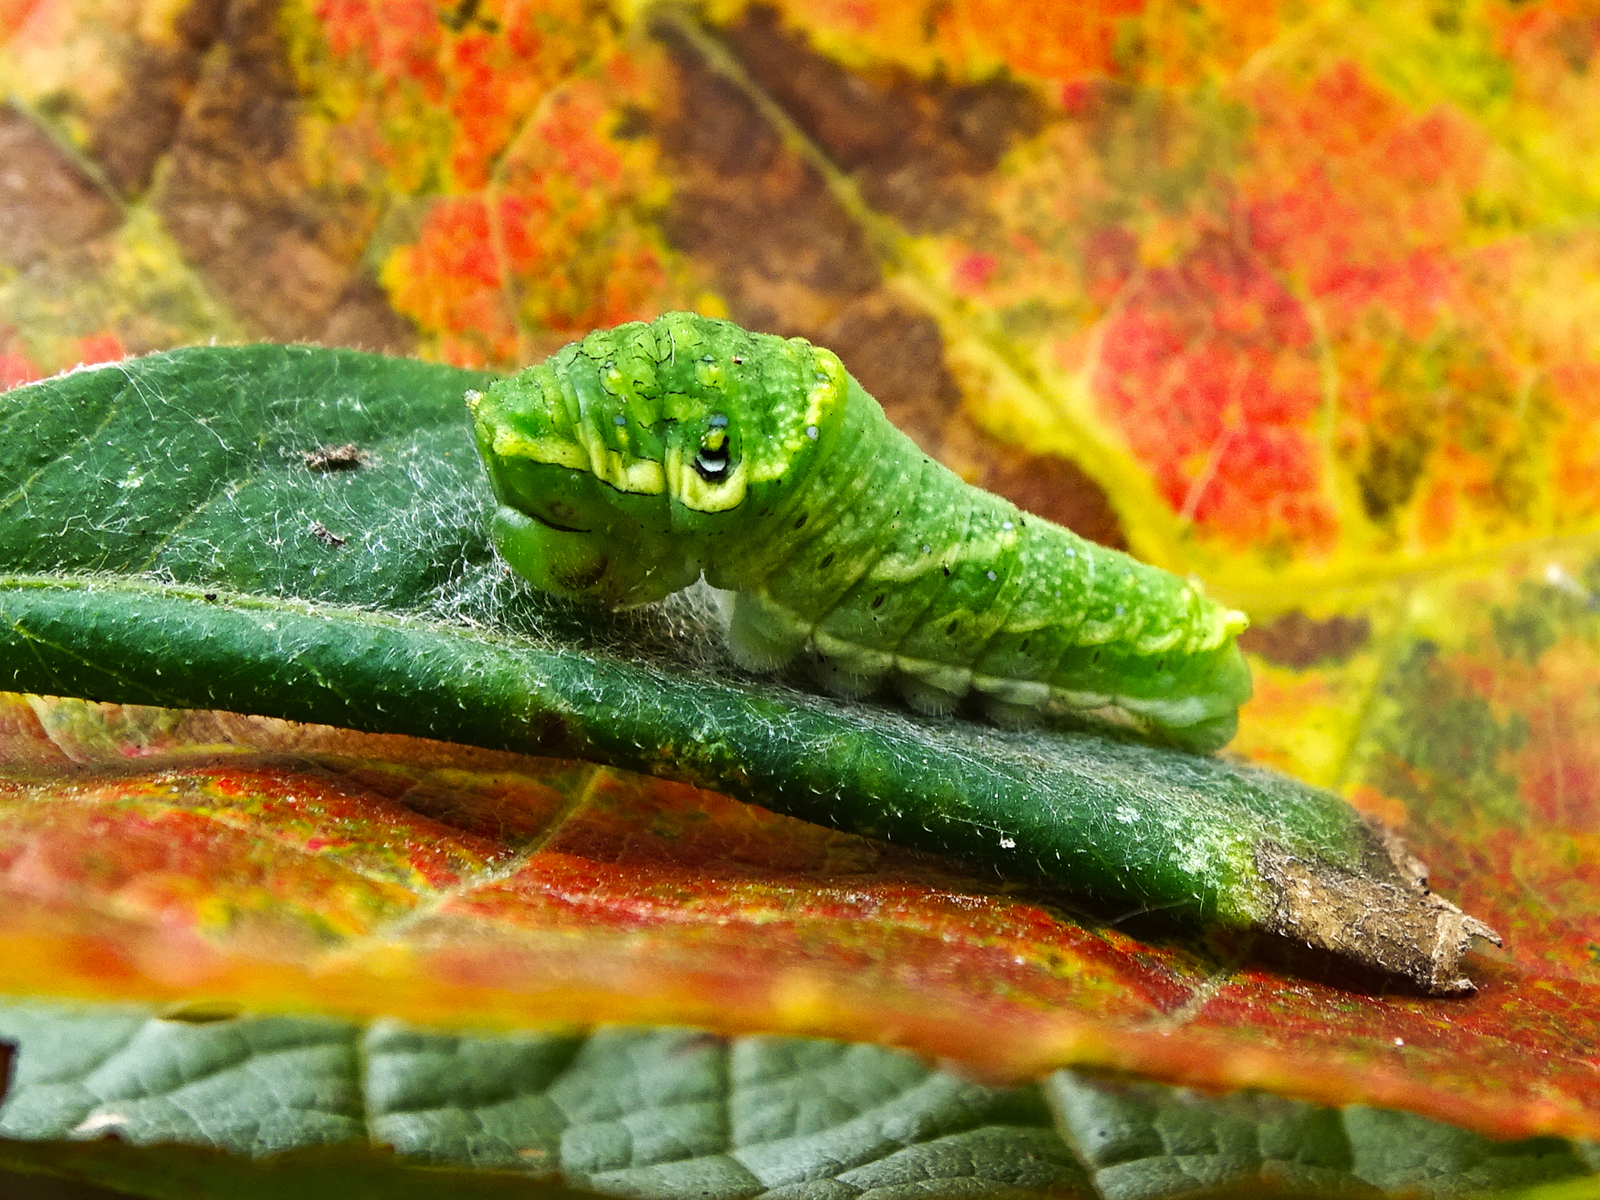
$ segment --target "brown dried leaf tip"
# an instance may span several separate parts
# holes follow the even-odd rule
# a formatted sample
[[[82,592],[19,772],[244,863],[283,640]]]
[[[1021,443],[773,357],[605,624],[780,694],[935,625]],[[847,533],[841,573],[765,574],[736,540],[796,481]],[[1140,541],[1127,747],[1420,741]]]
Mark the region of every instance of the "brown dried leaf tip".
[[[1296,856],[1278,843],[1262,842],[1256,849],[1256,865],[1274,892],[1275,904],[1264,925],[1271,932],[1408,979],[1431,996],[1460,996],[1476,991],[1473,982],[1460,972],[1461,958],[1478,939],[1500,946],[1499,934],[1427,888],[1427,869],[1392,831],[1370,823],[1371,843],[1364,871],[1349,871],[1319,860]]]
[[[307,468],[313,472],[324,473],[357,469],[365,465],[370,457],[368,453],[353,443],[346,443],[338,446],[321,447],[314,451],[302,452],[301,456]]]

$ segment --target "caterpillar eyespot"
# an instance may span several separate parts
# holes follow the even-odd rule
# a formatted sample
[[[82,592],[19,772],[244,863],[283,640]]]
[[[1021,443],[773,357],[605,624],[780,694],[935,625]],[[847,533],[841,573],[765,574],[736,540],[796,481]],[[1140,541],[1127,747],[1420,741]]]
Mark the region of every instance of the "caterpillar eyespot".
[[[615,607],[655,601],[701,578],[733,595],[726,640],[735,658],[747,669],[769,671],[803,658],[828,690],[857,698],[891,685],[914,709],[947,714],[969,695],[1001,724],[1078,710],[1113,713],[1151,738],[1203,752],[1225,745],[1251,692],[1249,671],[1234,641],[1248,622],[1181,579],[1093,543],[960,480],[901,434],[831,352],[805,341],[752,333],[725,321],[674,313],[593,333],[539,364],[468,397],[480,451],[498,503],[490,533],[506,564],[539,588]]]

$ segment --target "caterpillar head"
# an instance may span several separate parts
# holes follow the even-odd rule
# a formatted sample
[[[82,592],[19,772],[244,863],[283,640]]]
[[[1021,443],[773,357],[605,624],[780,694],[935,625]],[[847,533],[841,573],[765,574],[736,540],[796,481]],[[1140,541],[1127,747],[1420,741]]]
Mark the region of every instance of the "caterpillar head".
[[[592,334],[537,365],[469,397],[477,440],[498,504],[490,529],[499,553],[515,570],[543,590],[617,606],[649,602],[692,583],[706,567],[732,558],[760,529],[752,515],[771,508],[779,493],[801,484],[842,410],[849,378],[836,356],[800,340],[751,333],[726,321],[671,312],[650,323],[632,323]]]

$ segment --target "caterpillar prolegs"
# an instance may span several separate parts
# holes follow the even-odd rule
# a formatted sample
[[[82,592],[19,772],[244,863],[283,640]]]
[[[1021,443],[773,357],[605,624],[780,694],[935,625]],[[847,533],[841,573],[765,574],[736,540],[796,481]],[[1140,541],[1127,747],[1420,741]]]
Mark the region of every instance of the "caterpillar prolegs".
[[[1235,639],[1247,622],[1177,577],[1085,540],[959,479],[889,424],[881,408],[829,350],[689,313],[595,332],[469,400],[479,446],[498,504],[490,533],[509,566],[542,589],[615,607],[657,600],[699,579],[733,594],[727,640],[734,657],[748,669],[771,671],[807,654],[823,687],[843,696],[864,696],[889,683],[918,711],[947,714],[971,694],[992,719],[1012,724],[1063,711],[1111,710],[1155,739],[1206,752],[1227,743],[1252,684]]]

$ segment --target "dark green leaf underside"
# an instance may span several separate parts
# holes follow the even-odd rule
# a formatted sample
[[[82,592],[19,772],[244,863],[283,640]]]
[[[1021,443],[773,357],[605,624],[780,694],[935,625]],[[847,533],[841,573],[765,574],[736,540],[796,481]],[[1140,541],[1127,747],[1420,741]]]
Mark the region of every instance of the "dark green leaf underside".
[[[858,1198],[1092,1196],[1131,1200],[1223,1185],[1267,1184],[1281,1194],[1453,1196],[1584,1176],[1591,1170],[1573,1146],[1554,1138],[1501,1144],[1411,1115],[1357,1107],[1339,1110],[1258,1095],[1211,1098],[1159,1085],[1110,1083],[1060,1071],[1041,1087],[989,1088],[932,1067],[899,1050],[826,1041],[771,1037],[723,1038],[683,1029],[456,1036],[317,1018],[161,1019],[144,1008],[23,1004],[0,1006],[0,1038],[18,1046],[12,1090],[0,1113],[0,1167],[68,1170],[154,1195],[201,1194],[226,1182],[228,1194],[350,1195],[356,1180],[368,1179],[374,1195],[409,1195],[421,1181],[457,1194],[515,1194],[548,1187],[663,1200],[854,1200]],[[160,1148],[141,1160],[126,1151]]]

